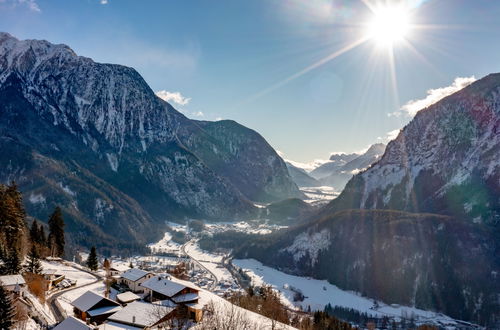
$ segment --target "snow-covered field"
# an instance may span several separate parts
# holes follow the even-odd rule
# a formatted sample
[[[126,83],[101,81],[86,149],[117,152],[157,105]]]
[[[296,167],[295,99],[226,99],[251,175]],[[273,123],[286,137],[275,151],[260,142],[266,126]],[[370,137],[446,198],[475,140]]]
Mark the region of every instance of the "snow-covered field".
[[[300,189],[306,196],[308,198],[303,201],[313,204],[319,204],[326,203],[336,198],[341,193],[334,190],[336,189],[329,186],[322,186],[318,187],[301,187]]]
[[[232,223],[225,222],[213,223],[207,223],[205,226],[206,232],[211,233],[215,233],[227,231],[233,231],[242,232],[250,234],[262,234],[260,235],[268,234],[274,231],[279,229],[286,228],[286,226],[282,226],[269,224],[267,221],[257,220],[252,221],[243,221]]]
[[[422,322],[439,324],[444,325],[456,325],[456,321],[447,316],[432,312],[404,306],[394,305],[387,305],[382,302],[377,302],[378,306],[375,306],[373,299],[365,298],[354,292],[342,290],[324,280],[319,280],[291,275],[282,272],[264,265],[258,261],[252,259],[236,260],[232,261],[233,265],[243,269],[252,279],[253,285],[258,285],[269,284],[281,292],[284,303],[290,306],[300,307],[305,310],[310,306],[312,310],[323,310],[325,306],[329,303],[333,306],[339,306],[356,310],[380,317],[386,316],[396,318],[404,317],[407,318],[413,316],[417,322]],[[305,298],[302,302],[293,302],[294,293],[290,288],[299,289],[304,294]]]
[[[187,254],[198,261],[211,272],[214,274],[218,282],[223,280],[228,281],[232,281],[233,279],[232,275],[227,269],[222,266],[222,262],[223,256],[219,255],[212,254],[205,251],[201,250],[195,242],[190,242],[185,245],[185,250]]]
[[[160,253],[178,253],[180,249],[180,244],[176,243],[172,241],[172,236],[170,233],[166,232],[163,238],[159,241],[155,243],[149,244],[148,246],[153,252]]]
[[[87,284],[95,281],[95,277],[85,272],[76,269],[68,265],[75,265],[78,267],[82,267],[75,264],[68,262],[63,263],[54,261],[46,261],[42,260],[41,262],[44,270],[56,270],[58,274],[62,274],[65,275],[65,278],[76,281],[76,285],[79,286]]]

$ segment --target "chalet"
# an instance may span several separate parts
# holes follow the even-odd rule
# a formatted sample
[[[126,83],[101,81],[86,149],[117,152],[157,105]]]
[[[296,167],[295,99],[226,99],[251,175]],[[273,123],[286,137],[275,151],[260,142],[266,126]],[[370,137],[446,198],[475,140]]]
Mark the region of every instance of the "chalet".
[[[154,276],[154,274],[143,270],[139,269],[132,268],[124,272],[120,275],[119,284],[127,286],[132,292],[143,292],[143,288],[142,288],[141,284]]]
[[[92,323],[100,324],[108,318],[108,316],[122,309],[119,303],[116,302],[91,291],[88,291],[71,303],[73,307],[75,316],[81,320],[85,321],[89,321]]]
[[[140,300],[141,298],[141,297],[129,291],[122,293],[118,294],[117,293],[116,300],[122,304],[127,304],[137,300]]]
[[[114,265],[112,264],[109,269],[111,277],[112,276],[119,276],[123,273],[130,269],[130,267],[123,265],[117,264],[119,265]]]
[[[200,321],[202,316],[202,306],[198,304],[199,296],[199,290],[194,287],[190,282],[182,281],[177,279],[173,280],[168,276],[156,276],[142,283],[142,285],[145,289],[145,298],[151,302],[162,301],[169,301],[174,303],[180,305],[180,310],[185,310],[189,313],[189,317],[196,321]]]
[[[17,274],[15,275],[8,275],[0,276],[0,285],[6,290],[10,291],[14,291],[15,289],[19,290],[26,287],[26,283],[22,275]]]
[[[178,280],[174,281],[168,276],[155,276],[142,283],[142,286],[145,290],[145,298],[151,302],[165,300],[170,300],[176,303],[182,303],[197,302],[199,298],[198,294],[199,290],[194,288],[189,282],[182,281],[182,283]]]
[[[92,330],[95,329],[91,327],[86,324],[86,323],[71,316],[70,316],[56,326],[53,330]]]
[[[50,290],[58,284],[65,279],[65,275],[61,274],[58,274],[56,270],[52,269],[44,269],[42,272],[43,277],[46,282],[46,290]]]
[[[176,306],[167,306],[139,301],[136,301],[129,304],[119,311],[108,317],[108,321],[114,323],[120,324],[128,326],[137,327],[140,329],[148,329],[156,326],[170,319],[175,317]]]

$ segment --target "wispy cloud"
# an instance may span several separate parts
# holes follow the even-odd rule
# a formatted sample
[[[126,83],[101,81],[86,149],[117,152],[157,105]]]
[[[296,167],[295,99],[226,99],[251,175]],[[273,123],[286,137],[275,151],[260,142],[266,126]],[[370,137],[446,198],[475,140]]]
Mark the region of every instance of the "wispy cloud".
[[[12,8],[14,8],[18,6],[22,6],[26,7],[30,10],[36,12],[41,12],[41,10],[36,0],[0,0],[0,5],[4,4],[5,5],[9,6]]]
[[[162,99],[167,102],[171,102],[184,106],[188,104],[192,98],[188,98],[184,96],[179,92],[171,92],[164,90],[160,90],[155,93],[156,95]]]
[[[391,131],[387,133],[386,134],[386,140],[389,141],[394,140],[398,135],[400,131],[400,129],[396,129]]]
[[[398,135],[400,131],[400,129],[396,129],[386,133],[385,136],[381,136],[377,137],[377,140],[383,143],[387,143],[390,141],[394,140]]]
[[[108,4],[108,0],[100,0],[100,4],[104,5]]]
[[[400,111],[393,113],[389,115],[398,116],[402,114],[402,113],[412,117],[419,111],[437,102],[443,98],[452,94],[460,90],[474,82],[477,79],[473,76],[469,77],[456,77],[452,84],[448,86],[435,89],[431,89],[427,91],[427,95],[424,99],[411,100],[401,107]]]

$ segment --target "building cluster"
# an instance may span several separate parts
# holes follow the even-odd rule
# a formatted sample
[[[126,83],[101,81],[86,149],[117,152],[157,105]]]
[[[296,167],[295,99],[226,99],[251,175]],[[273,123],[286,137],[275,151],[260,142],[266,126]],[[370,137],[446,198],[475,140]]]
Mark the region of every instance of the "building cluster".
[[[167,275],[157,275],[145,270],[133,268],[118,274],[119,270],[114,269],[113,275],[120,290],[114,299],[108,298],[91,291],[86,292],[71,303],[74,315],[68,318],[55,327],[55,330],[104,329],[116,330],[123,329],[131,330],[138,329],[154,329],[169,322],[197,322],[201,321],[203,314],[203,305],[200,301],[199,289],[190,282],[177,279]]]

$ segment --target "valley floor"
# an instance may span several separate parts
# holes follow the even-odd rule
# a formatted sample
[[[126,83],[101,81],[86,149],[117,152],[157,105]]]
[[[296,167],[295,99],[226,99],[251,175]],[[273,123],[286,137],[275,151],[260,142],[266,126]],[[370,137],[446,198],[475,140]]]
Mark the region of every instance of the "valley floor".
[[[291,275],[264,265],[253,259],[232,260],[232,264],[238,269],[242,269],[252,280],[252,285],[259,286],[266,284],[271,286],[280,292],[284,303],[292,309],[313,310],[323,310],[327,304],[355,310],[361,313],[366,313],[380,318],[386,316],[394,320],[407,319],[414,319],[417,324],[432,324],[444,327],[456,328],[459,324],[470,325],[466,322],[459,321],[442,314],[406,306],[390,305],[362,296],[355,292],[342,290],[326,281]],[[183,254],[190,260],[200,263],[204,269],[198,268],[196,272],[203,279],[200,286],[222,296],[233,290],[244,290],[239,285],[238,281],[226,267],[225,260],[228,256],[207,252],[199,248],[195,238],[182,246],[167,240],[172,237],[167,233],[162,241],[151,245],[157,248],[163,247],[172,252]],[[206,231],[210,232],[217,228],[217,232],[223,231],[224,229],[238,227],[238,224],[230,224],[223,223],[207,225]],[[304,301],[294,301],[295,292],[301,292],[304,296]],[[255,228],[251,227],[240,226],[240,230],[255,233]],[[209,285],[204,284],[212,278],[214,282]]]

